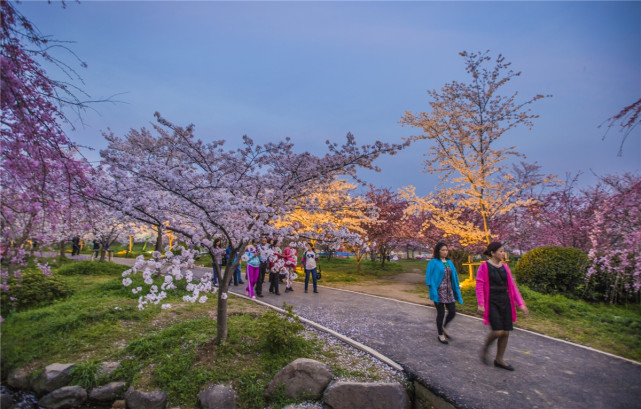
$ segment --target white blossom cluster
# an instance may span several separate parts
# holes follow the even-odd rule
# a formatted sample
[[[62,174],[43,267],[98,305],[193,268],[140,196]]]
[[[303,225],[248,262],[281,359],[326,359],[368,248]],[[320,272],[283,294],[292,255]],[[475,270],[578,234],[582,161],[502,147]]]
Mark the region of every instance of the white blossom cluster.
[[[193,259],[197,251],[192,249],[187,249],[179,246],[176,253],[166,250],[164,259],[159,252],[153,252],[151,260],[145,260],[143,256],[138,256],[134,265],[131,269],[127,270],[122,273],[123,278],[122,282],[124,286],[129,287],[134,282],[129,276],[140,273],[145,285],[149,285],[147,293],[140,296],[138,300],[138,308],[142,310],[149,304],[157,305],[167,298],[167,291],[177,289],[175,282],[183,279],[187,282],[186,289],[192,294],[183,296],[183,301],[205,303],[208,298],[205,294],[217,291],[211,284],[212,273],[205,273],[199,282],[193,282],[193,272],[190,268],[194,265]],[[163,281],[159,288],[154,282],[154,276],[163,276]],[[143,287],[139,286],[131,290],[134,295],[143,291]],[[162,309],[172,308],[170,304],[162,304]]]

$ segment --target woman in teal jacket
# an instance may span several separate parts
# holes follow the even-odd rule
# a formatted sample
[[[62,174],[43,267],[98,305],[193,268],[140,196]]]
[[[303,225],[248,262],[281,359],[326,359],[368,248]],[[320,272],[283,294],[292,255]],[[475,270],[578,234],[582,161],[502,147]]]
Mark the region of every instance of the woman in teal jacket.
[[[452,321],[456,314],[455,307],[455,301],[463,304],[457,273],[452,261],[447,257],[448,253],[448,248],[445,243],[439,242],[434,248],[433,257],[428,264],[426,272],[426,285],[429,286],[429,297],[434,302],[437,312],[436,320],[439,343],[448,344],[447,339],[451,339],[446,327]],[[447,316],[445,316],[445,310],[447,307]]]

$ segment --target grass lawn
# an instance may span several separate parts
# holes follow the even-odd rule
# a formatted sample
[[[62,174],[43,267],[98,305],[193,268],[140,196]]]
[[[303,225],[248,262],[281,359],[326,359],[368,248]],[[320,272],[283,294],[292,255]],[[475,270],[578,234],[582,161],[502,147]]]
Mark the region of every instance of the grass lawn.
[[[321,268],[323,281],[338,283],[355,283],[363,281],[369,281],[384,277],[388,277],[407,272],[418,271],[425,271],[426,262],[422,260],[400,260],[392,262],[386,262],[383,267],[380,262],[368,260],[361,261],[360,272],[353,258],[339,258],[335,257],[329,260],[321,258],[318,262]],[[304,272],[298,271],[298,277],[297,281],[304,281]]]
[[[120,273],[127,268],[112,262],[68,262],[54,270],[55,276],[67,283],[73,294],[63,300],[9,314],[1,326],[2,374],[14,368],[41,369],[51,363],[78,363],[73,373],[76,383],[88,388],[112,380],[124,380],[138,389],[161,389],[168,393],[169,407],[196,408],[198,391],[210,384],[231,382],[239,395],[237,408],[262,408],[268,405],[277,409],[292,402],[281,395],[268,402],[262,393],[273,376],[283,366],[300,357],[316,359],[329,365],[337,377],[358,381],[404,381],[402,376],[339,342],[315,331],[305,329],[295,316],[283,316],[254,303],[233,297],[228,298],[228,340],[220,346],[213,343],[216,332],[216,302],[213,297],[203,304],[184,303],[181,297],[186,291],[179,291],[164,302],[172,303],[173,309],[163,310],[157,305],[138,312],[136,295],[122,285]],[[121,361],[120,367],[110,378],[98,379],[98,366],[105,361]]]

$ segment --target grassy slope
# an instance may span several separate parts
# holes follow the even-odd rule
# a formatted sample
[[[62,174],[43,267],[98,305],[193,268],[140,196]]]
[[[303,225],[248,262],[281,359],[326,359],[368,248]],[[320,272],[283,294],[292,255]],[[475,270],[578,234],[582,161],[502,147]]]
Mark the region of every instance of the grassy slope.
[[[168,392],[170,405],[179,405],[184,408],[197,407],[196,395],[205,385],[221,382],[231,382],[239,393],[238,408],[262,408],[268,404],[276,408],[292,402],[280,396],[267,403],[263,391],[275,373],[286,364],[299,357],[313,358],[329,364],[337,376],[355,380],[402,380],[401,376],[382,369],[368,358],[348,350],[344,345],[321,339],[309,331],[301,332],[302,328],[295,320],[281,317],[253,303],[233,297],[229,299],[228,341],[219,347],[212,342],[216,333],[215,299],[203,304],[182,303],[181,292],[167,300],[174,308],[162,311],[157,305],[138,312],[136,296],[122,286],[120,273],[127,267],[105,262],[81,262],[65,265],[57,271],[57,275],[68,282],[75,294],[48,306],[11,313],[2,324],[2,375],[17,367],[40,369],[53,362],[74,362],[79,364],[74,371],[75,382],[87,388],[110,379],[100,379],[97,370],[101,361],[121,361],[120,367],[112,379],[124,379],[135,387],[152,389],[160,388]]]

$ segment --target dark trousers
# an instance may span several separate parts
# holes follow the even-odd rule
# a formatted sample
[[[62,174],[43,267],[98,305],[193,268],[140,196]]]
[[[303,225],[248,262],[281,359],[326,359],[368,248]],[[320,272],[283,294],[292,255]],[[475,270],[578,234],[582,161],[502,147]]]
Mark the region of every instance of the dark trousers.
[[[269,275],[269,279],[270,285],[269,290],[270,292],[274,292],[275,294],[279,294],[279,274],[275,272],[270,272]]]
[[[435,305],[437,312],[436,322],[437,326],[437,330],[439,335],[443,335],[443,328],[447,326],[450,321],[454,318],[456,314],[455,307],[455,303],[454,302],[450,303],[435,303]],[[445,316],[445,310],[447,307],[447,316]]]
[[[266,262],[260,262],[259,269],[259,276],[257,281],[255,285],[255,292],[257,296],[262,294],[262,287],[265,280],[265,276],[267,272],[268,265],[269,261],[264,261]]]
[[[240,265],[238,265],[235,270],[230,279],[230,285],[233,280],[234,287],[235,285],[236,287],[239,283],[242,284],[243,282],[241,278],[241,269]]]
[[[305,269],[305,291],[309,290],[308,289],[309,278],[311,274],[313,285],[313,289],[315,293],[317,290],[317,269],[315,268],[311,270],[309,270]]]
[[[221,266],[217,264],[214,263],[213,266],[213,283],[217,285],[221,279],[222,277],[221,270]]]

